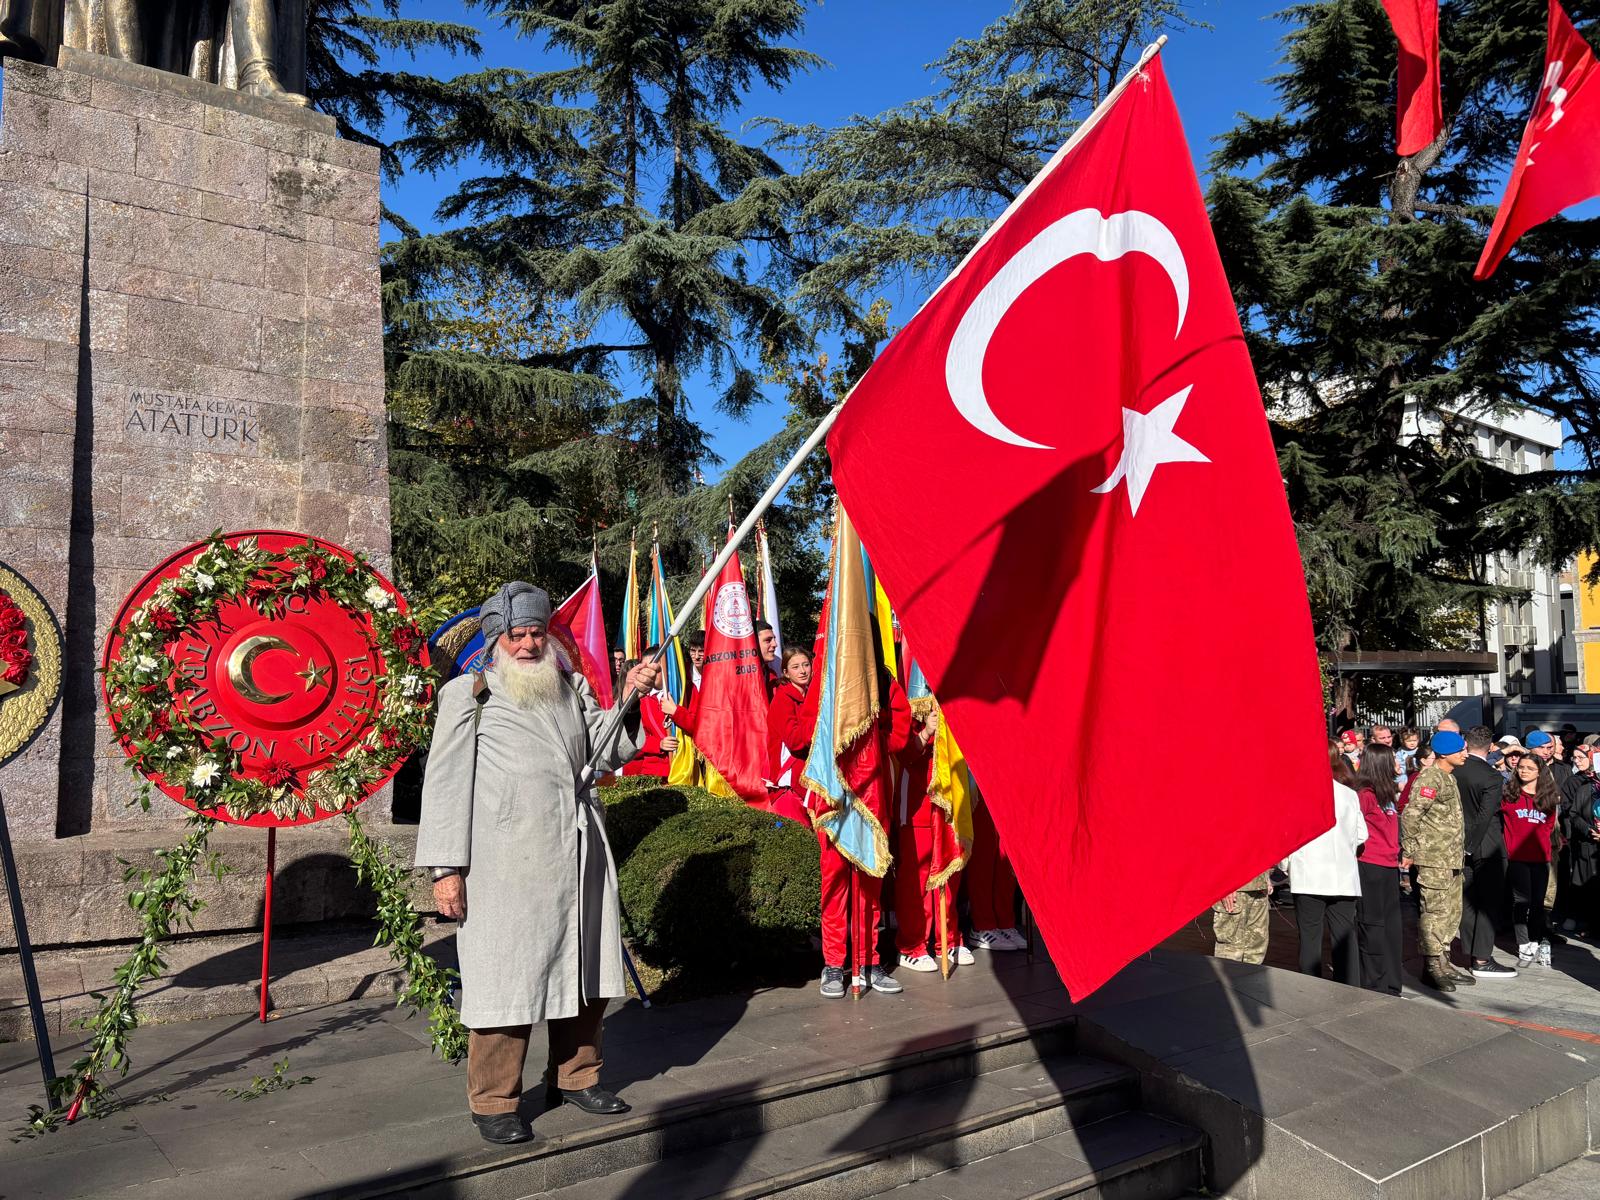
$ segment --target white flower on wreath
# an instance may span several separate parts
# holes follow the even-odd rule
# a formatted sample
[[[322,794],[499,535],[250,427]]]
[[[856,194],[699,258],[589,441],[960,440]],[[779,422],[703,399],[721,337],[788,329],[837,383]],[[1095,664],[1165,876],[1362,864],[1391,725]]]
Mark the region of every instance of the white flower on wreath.
[[[149,674],[157,670],[159,663],[155,657],[147,654],[140,656],[135,663],[135,673],[142,675]]]
[[[221,774],[221,767],[213,761],[203,761],[196,765],[191,773],[190,780],[191,785],[201,788],[208,788]]]
[[[164,757],[169,760],[179,757],[183,752],[182,746],[175,745],[168,748]]]
[[[398,689],[404,696],[415,697],[421,693],[425,682],[418,676],[409,674],[399,678],[397,685]]]
[[[195,586],[201,591],[211,591],[215,586],[216,581],[213,576],[202,571],[196,571],[194,578]]]
[[[392,596],[382,585],[375,583],[367,588],[363,594],[363,599],[371,609],[381,611],[386,610],[392,605]]]

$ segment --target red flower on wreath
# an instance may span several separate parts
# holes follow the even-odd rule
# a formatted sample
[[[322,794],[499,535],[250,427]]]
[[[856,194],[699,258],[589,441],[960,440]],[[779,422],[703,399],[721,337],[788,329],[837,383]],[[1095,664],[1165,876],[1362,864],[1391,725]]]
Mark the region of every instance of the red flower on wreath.
[[[328,569],[325,559],[318,557],[312,557],[307,559],[305,564],[308,576],[314,582],[319,583],[327,577]]]
[[[22,610],[3,593],[0,593],[0,636],[24,630],[26,618]]]
[[[397,651],[410,658],[420,643],[421,639],[420,631],[413,623],[397,627],[391,635],[391,641]]]
[[[270,787],[280,787],[293,781],[295,774],[295,767],[290,763],[280,758],[271,758],[260,768],[260,779]]]
[[[163,634],[170,634],[176,631],[178,627],[178,618],[170,609],[163,607],[157,607],[149,611],[149,620],[156,630]]]
[[[0,664],[4,669],[0,671],[0,681],[19,687],[26,682],[33,655],[25,649],[18,649],[0,654]]]
[[[0,653],[12,650],[26,650],[28,641],[28,635],[26,630],[20,628],[0,635]]]
[[[387,750],[395,750],[399,749],[401,745],[401,741],[399,737],[392,729],[384,728],[380,734],[380,741],[383,748]]]

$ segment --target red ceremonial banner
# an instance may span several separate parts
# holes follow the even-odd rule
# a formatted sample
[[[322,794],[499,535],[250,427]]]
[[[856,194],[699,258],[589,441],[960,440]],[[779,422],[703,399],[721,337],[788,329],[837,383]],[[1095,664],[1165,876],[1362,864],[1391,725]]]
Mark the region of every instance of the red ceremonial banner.
[[[1596,83],[1597,58],[1556,0],[1550,0],[1545,68],[1508,184],[1473,278],[1488,279],[1524,232],[1582,201],[1600,194],[1600,83]]]
[[[695,723],[693,738],[704,755],[743,800],[764,805],[767,801],[766,770],[767,765],[766,724],[768,700],[765,675],[738,553],[726,563],[709,597],[709,615],[700,683],[694,703]]]
[[[828,440],[836,485],[984,796],[1064,982],[1079,998],[1220,898],[1332,825],[1332,795],[1319,675],[1302,566],[1264,410],[1175,105],[1157,58],[1036,179],[958,270],[884,350],[847,402]],[[1142,761],[1131,747],[1232,714],[1271,714],[1272,762],[1246,786],[1227,785],[1197,763]],[[909,461],[950,485],[909,492],[894,465]]]
[[[1443,127],[1439,58],[1438,0],[1382,0],[1399,44],[1397,123],[1397,153],[1406,156],[1418,153],[1432,143]]]
[[[592,570],[591,574],[579,588],[561,604],[551,617],[550,631],[574,659],[573,666],[583,674],[603,708],[611,708],[614,702],[610,672],[610,659],[601,604],[598,570]]]

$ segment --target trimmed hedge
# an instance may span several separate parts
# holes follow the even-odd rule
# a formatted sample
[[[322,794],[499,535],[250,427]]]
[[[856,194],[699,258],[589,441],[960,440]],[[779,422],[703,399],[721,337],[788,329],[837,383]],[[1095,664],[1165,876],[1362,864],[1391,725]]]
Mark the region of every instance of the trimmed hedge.
[[[619,869],[646,837],[670,817],[690,811],[747,811],[747,806],[736,797],[717,796],[701,788],[668,785],[656,776],[623,777],[601,789],[600,794],[605,806],[605,824],[607,839]]]
[[[617,838],[611,831],[612,814],[627,810],[626,824],[682,802],[684,806],[630,846],[626,858],[617,850],[620,893],[635,950],[645,962],[667,971],[779,966],[810,950],[810,939],[819,926],[820,857],[814,832],[797,824],[694,789],[656,787],[608,804],[608,835],[616,848]]]

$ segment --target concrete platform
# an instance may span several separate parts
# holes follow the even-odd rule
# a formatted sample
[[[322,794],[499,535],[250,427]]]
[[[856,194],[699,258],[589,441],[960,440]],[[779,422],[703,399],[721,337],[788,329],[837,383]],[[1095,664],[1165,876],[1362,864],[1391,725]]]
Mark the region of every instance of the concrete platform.
[[[1122,1166],[1162,1147],[1181,1172],[1185,1128],[1204,1134],[1204,1185],[1235,1199],[1500,1196],[1586,1154],[1600,1122],[1600,1068],[1582,1043],[1548,1044],[1495,1023],[1283,972],[1158,950],[1081,1005],[1070,1002],[1049,964],[1016,954],[988,956],[951,978],[909,976],[904,996],[828,1002],[809,984],[644,1011],[630,1002],[607,1017],[607,1079],[636,1105],[631,1124],[598,1124],[570,1109],[537,1116],[541,1150],[485,1148],[465,1118],[462,1070],[430,1055],[424,1026],[372,1001],[314,1006],[262,1026],[249,1018],[219,1018],[139,1029],[122,1112],[39,1139],[0,1145],[0,1178],[7,1197],[408,1195],[527,1196],[592,1181],[635,1170],[616,1195],[776,1194],[788,1171],[810,1172],[798,1194],[843,1194],[799,1148],[868,1154],[847,1194],[866,1197],[909,1182],[929,1195],[1030,1195],[1022,1186],[1061,1156],[1061,1175],[1045,1194],[1111,1194],[1109,1147],[1118,1147]],[[1078,1084],[1115,1090],[1143,1150],[1073,1125],[1073,1137],[1100,1161],[1069,1154],[1041,1113],[1069,1111]],[[965,1140],[958,1161],[917,1160],[906,1106],[924,1090],[951,1086],[933,1128]],[[20,1118],[39,1090],[28,1044],[0,1046],[0,1112]],[[222,1098],[288,1055],[290,1076],[314,1075],[314,1082],[246,1103]],[[710,1171],[724,1190],[667,1190],[667,1158],[695,1179]],[[848,1108],[826,1139],[799,1139],[790,1128]],[[1178,1195],[1160,1171],[1135,1177],[1148,1195]],[[989,1073],[1057,1062],[1032,1084]],[[1128,1069],[1090,1084],[1094,1060]],[[1125,1090],[1137,1079],[1137,1107]]]

